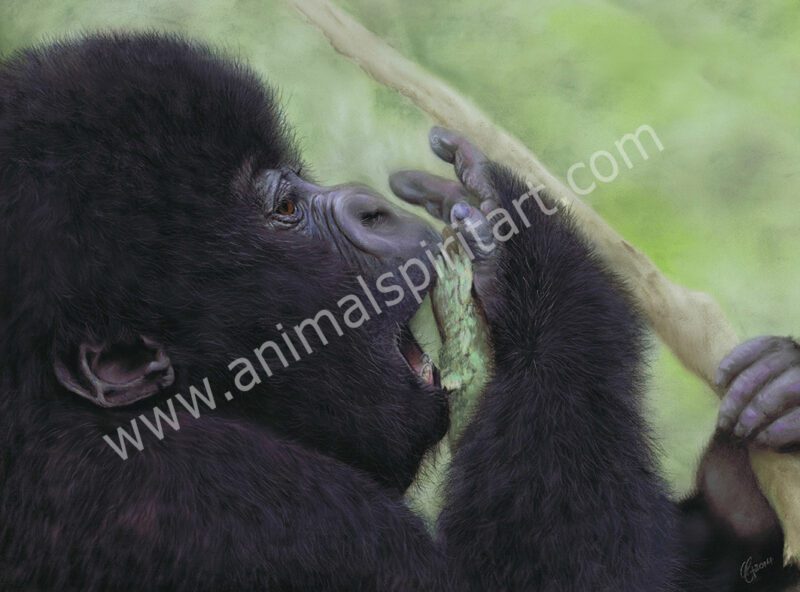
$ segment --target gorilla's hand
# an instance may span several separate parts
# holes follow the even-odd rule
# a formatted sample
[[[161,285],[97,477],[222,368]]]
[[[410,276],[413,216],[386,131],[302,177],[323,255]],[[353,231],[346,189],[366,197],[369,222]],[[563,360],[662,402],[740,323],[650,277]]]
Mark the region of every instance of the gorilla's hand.
[[[753,552],[747,545],[754,544],[765,557],[771,544],[780,550],[781,532],[776,515],[761,491],[750,464],[747,441],[778,449],[797,446],[800,442],[800,347],[790,338],[765,336],[750,340],[736,347],[720,364],[715,380],[718,387],[726,391],[719,414],[718,431],[704,454],[697,473],[697,485],[700,499],[715,521],[722,524],[746,545],[742,553],[744,557]],[[683,505],[690,510],[695,501],[690,500]]]
[[[721,406],[718,426],[721,432],[732,432],[736,437],[753,440],[757,444],[774,448],[784,448],[800,444],[800,346],[790,338],[763,336],[748,341],[735,348],[721,363],[716,376],[717,386],[727,391]]]
[[[498,207],[499,200],[490,178],[491,161],[462,135],[440,127],[434,127],[429,134],[430,145],[435,154],[445,161],[454,165],[458,182],[420,171],[400,171],[390,176],[390,185],[393,192],[404,201],[423,207],[432,215],[451,225],[454,231],[461,234],[468,246],[473,264],[473,279],[476,295],[484,304],[492,295],[493,281],[497,256],[497,246],[491,225],[486,216]]]

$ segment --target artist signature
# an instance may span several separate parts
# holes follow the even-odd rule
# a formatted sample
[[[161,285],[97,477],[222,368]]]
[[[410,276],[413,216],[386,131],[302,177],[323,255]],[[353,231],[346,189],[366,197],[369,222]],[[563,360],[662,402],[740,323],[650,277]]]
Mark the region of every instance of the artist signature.
[[[754,562],[753,558],[749,557],[742,565],[740,570],[740,574],[743,580],[748,584],[754,583],[758,578],[759,571],[760,572],[774,563],[774,558],[770,557],[758,563]]]

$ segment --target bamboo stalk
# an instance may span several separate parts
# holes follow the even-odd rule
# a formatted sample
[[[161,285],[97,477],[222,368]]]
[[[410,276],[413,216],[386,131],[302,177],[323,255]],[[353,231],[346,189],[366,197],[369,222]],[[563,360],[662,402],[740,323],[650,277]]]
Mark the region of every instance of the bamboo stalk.
[[[686,367],[713,388],[713,377],[720,361],[739,341],[735,331],[714,299],[704,293],[690,290],[669,280],[648,257],[625,240],[561,181],[547,170],[538,158],[518,139],[492,122],[481,110],[445,83],[406,58],[329,0],[287,0],[299,13],[325,35],[335,50],[357,64],[375,80],[407,97],[440,124],[464,132],[493,159],[512,167],[527,179],[544,186],[554,198],[570,209],[587,237],[612,270],[626,280],[640,308],[647,316],[654,330]],[[751,461],[762,488],[782,522],[785,535],[785,561],[800,564],[800,455],[751,450]]]

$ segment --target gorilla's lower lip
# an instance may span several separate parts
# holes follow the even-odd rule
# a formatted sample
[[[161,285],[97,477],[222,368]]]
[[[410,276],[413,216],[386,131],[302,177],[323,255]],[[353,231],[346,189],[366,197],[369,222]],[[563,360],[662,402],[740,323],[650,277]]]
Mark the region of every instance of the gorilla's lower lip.
[[[409,367],[425,383],[432,386],[439,387],[440,383],[439,371],[434,364],[429,354],[425,353],[414,337],[409,327],[406,325],[401,328],[399,339],[398,348]]]

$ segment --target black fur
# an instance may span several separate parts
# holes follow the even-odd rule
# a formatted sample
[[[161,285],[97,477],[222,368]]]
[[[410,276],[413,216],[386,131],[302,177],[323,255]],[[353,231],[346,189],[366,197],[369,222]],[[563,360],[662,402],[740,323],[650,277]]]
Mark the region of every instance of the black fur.
[[[529,201],[532,226],[507,243],[498,275],[498,300],[488,303],[497,372],[454,460],[446,506],[435,538],[404,504],[401,496],[417,469],[421,457],[443,434],[447,425],[444,394],[417,381],[394,350],[394,336],[381,321],[345,335],[198,420],[182,412],[180,429],[123,462],[101,439],[132,418],[208,376],[218,393],[230,387],[225,365],[268,339],[277,339],[276,322],[288,327],[358,290],[354,270],[322,242],[266,233],[249,184],[256,171],[300,162],[271,95],[249,71],[179,39],[148,35],[96,37],[20,53],[0,67],[0,559],[0,587],[27,590],[347,590],[517,590],[595,592],[669,591],[691,575],[680,538],[679,515],[658,475],[638,403],[641,386],[641,327],[624,293],[577,236],[566,214],[546,217]],[[131,409],[101,410],[65,391],[52,376],[53,357],[84,339],[123,339],[150,334],[166,346],[177,372],[176,388]],[[506,201],[526,191],[507,171],[497,168],[494,185]]]
[[[640,410],[642,329],[622,291],[577,236],[569,219],[562,212],[548,217],[534,205],[525,212],[532,226],[507,243],[500,266],[497,292],[503,296],[488,309],[496,360],[495,374],[455,459],[450,498],[441,522],[445,531],[459,534],[448,538],[448,555],[467,571],[474,590],[667,590],[676,572],[675,510],[657,473]],[[527,189],[506,170],[495,171],[495,185],[508,211],[515,211],[511,200],[524,194]]]

